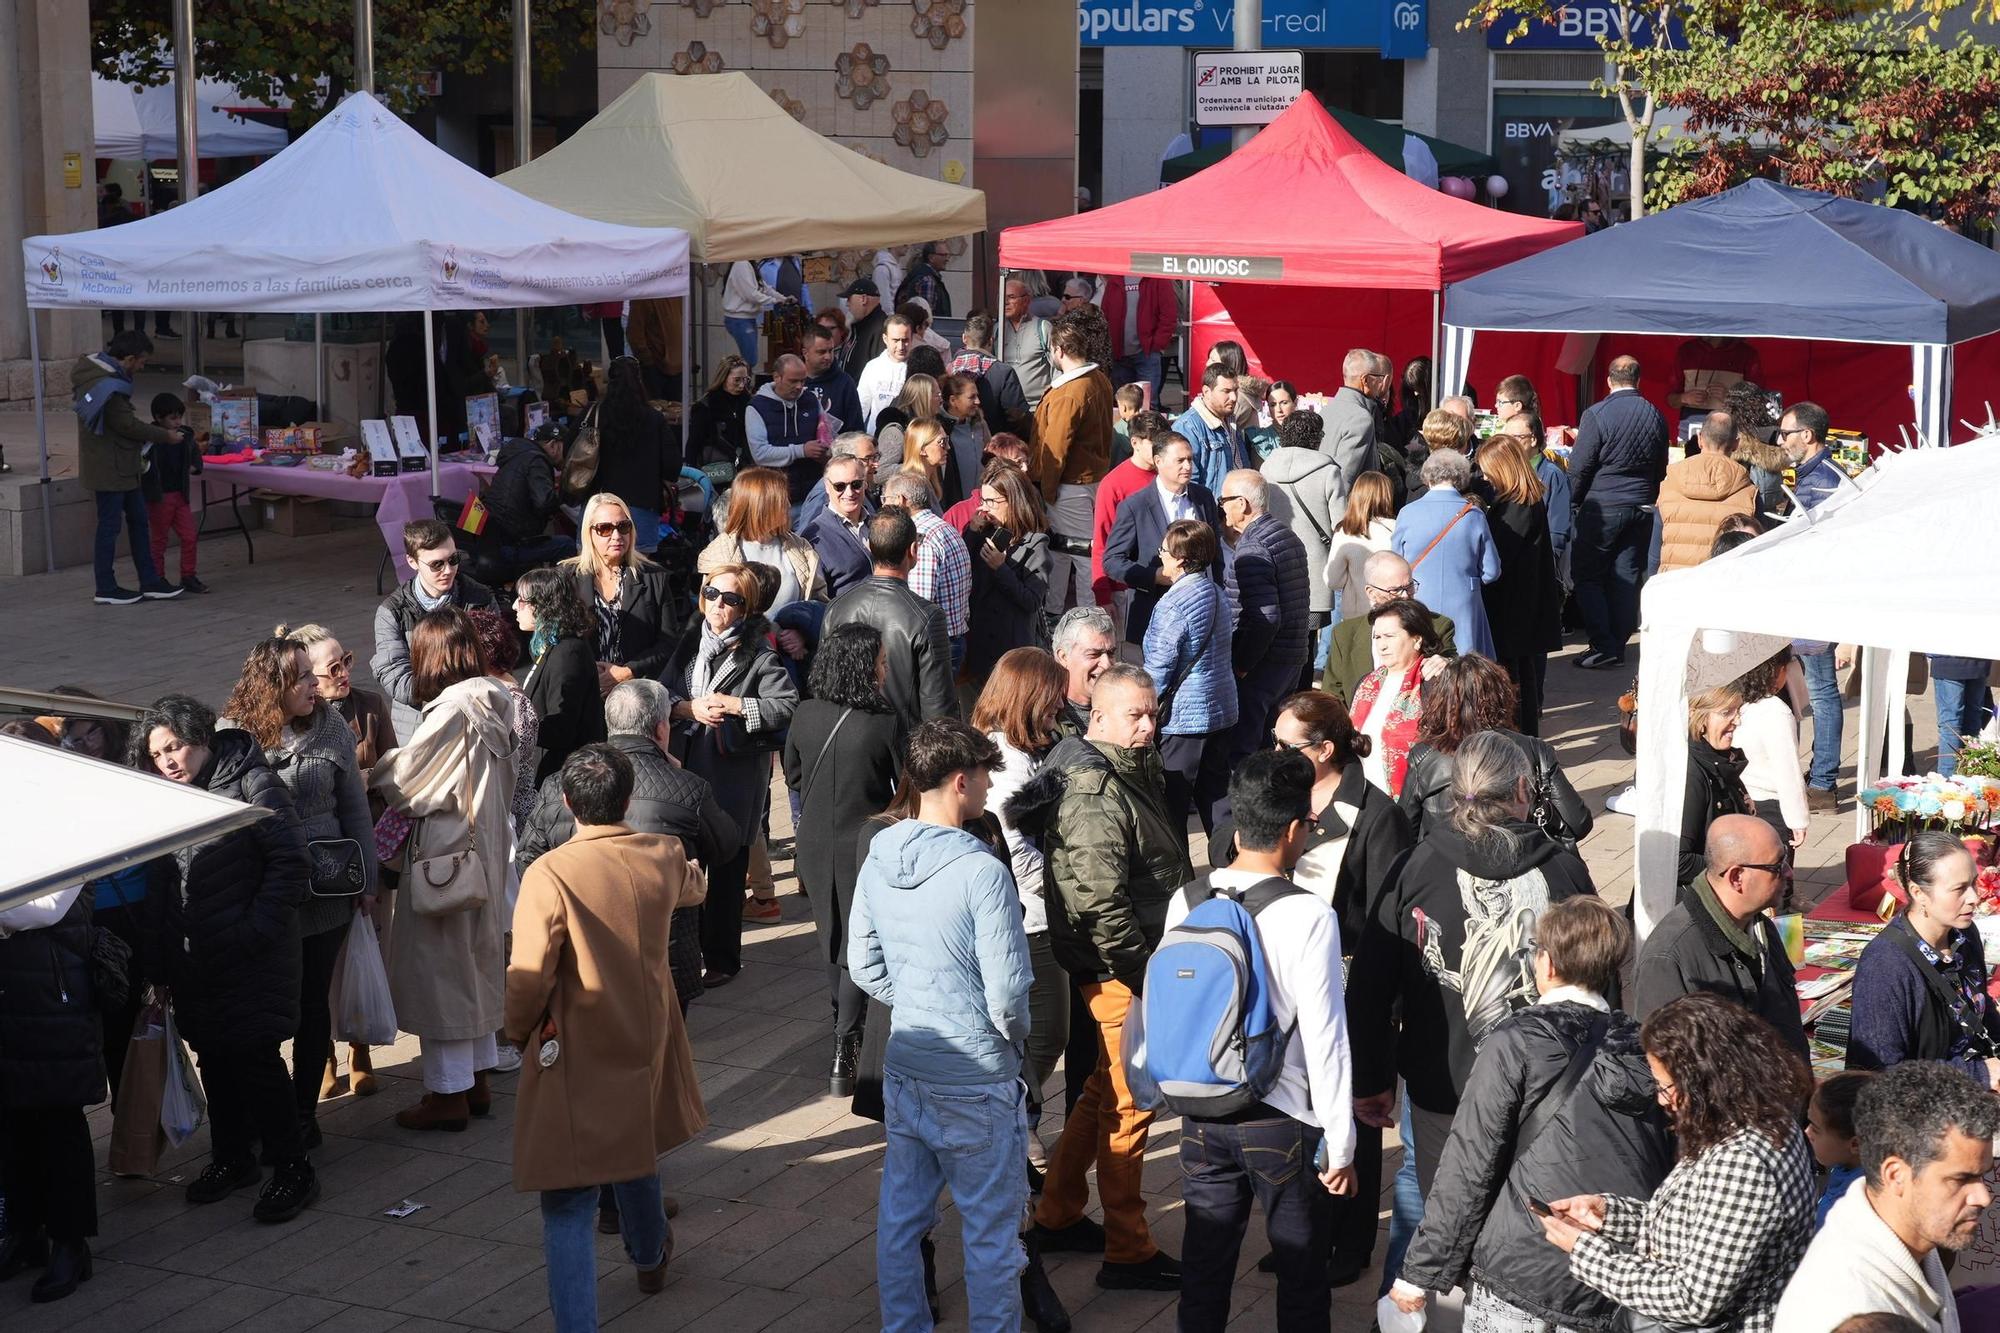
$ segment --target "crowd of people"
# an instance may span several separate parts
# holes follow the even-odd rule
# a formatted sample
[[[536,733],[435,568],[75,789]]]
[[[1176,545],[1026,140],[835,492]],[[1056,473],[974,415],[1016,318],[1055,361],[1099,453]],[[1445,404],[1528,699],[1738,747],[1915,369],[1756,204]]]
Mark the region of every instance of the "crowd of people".
[[[1144,278],[1080,288],[1047,320],[1023,280],[1005,291],[1005,361],[986,349],[996,322],[975,312],[951,361],[862,278],[757,392],[733,362],[703,404],[730,457],[725,512],[684,596],[652,555],[677,513],[652,423],[610,411],[644,389],[613,363],[600,470],[568,555],[491,589],[472,578],[451,524],[425,518],[403,530],[408,579],[375,613],[368,691],[330,628],[284,624],[252,649],[222,706],[168,694],[128,729],[74,721],[43,738],[269,810],[260,824],[0,915],[0,1020],[29,1041],[0,1040],[1,1279],[38,1266],[35,1299],[60,1299],[89,1276],[95,1190],[84,1108],[103,1099],[147,986],[194,1049],[210,1104],[211,1158],[186,1191],[200,1205],[255,1187],[258,1220],[288,1222],[318,1199],[316,1107],[342,1080],[326,993],[350,936],[379,933],[398,1026],[419,1039],[422,1097],[394,1117],[407,1132],[455,1133],[492,1110],[492,1078],[519,1073],[514,1179],[540,1196],[555,1326],[596,1327],[595,1226],[621,1235],[643,1291],[661,1290],[675,1242],[656,1162],[707,1122],[683,1021],[690,1004],[742,975],[745,921],[767,920],[773,771],[793,802],[795,864],[826,968],[828,1090],[886,1127],[876,1252],[883,1327],[930,1327],[942,1188],[963,1226],[969,1325],[1070,1327],[1043,1256],[1099,1255],[1099,1287],[1179,1292],[1182,1330],[1224,1328],[1253,1197],[1264,1213],[1281,1330],[1328,1329],[1331,1291],[1374,1269],[1385,1130],[1404,1143],[1380,1292],[1399,1309],[1455,1308],[1469,1330],[1829,1329],[1870,1310],[1957,1328],[1940,1260],[1976,1228],[2000,1117],[2000,1032],[1975,931],[1973,858],[1944,834],[1911,838],[1896,869],[1909,905],[1860,960],[1851,1074],[1813,1086],[1790,961],[1773,923],[1810,810],[1832,796],[1816,667],[1793,703],[1790,664],[1832,658],[1830,645],[1798,645],[1692,701],[1679,904],[1639,947],[1577,852],[1594,819],[1540,734],[1548,661],[1574,608],[1590,641],[1579,668],[1622,666],[1647,571],[1706,558],[1762,524],[1736,418],[1711,412],[1687,461],[1668,467],[1668,427],[1620,356],[1564,467],[1546,455],[1534,386],[1518,375],[1498,385],[1496,432],[1475,440],[1470,399],[1429,407],[1429,367],[1352,350],[1324,410],[1250,376],[1241,346],[1218,344],[1177,419],[1159,410],[1161,293]],[[1253,1029],[1181,960],[1230,938],[1268,1028],[1263,1062],[1216,1060],[1199,1096],[1176,1063]],[[1154,1119],[1179,1113],[1184,1254],[1164,1251],[1149,1228],[1141,1178]],[[136,484],[151,444],[112,385],[85,453]],[[1777,424],[1803,507],[1821,502],[1826,414],[1801,402]],[[92,916],[129,947],[130,1001],[93,1007]],[[1053,1144],[1037,1128],[1059,1066],[1066,1115]],[[368,1048],[353,1045],[345,1087],[377,1089]],[[1814,717],[1813,767],[1799,772],[1799,710]],[[1189,857],[1189,815],[1209,838],[1206,874]],[[561,448],[515,455],[554,471]]]

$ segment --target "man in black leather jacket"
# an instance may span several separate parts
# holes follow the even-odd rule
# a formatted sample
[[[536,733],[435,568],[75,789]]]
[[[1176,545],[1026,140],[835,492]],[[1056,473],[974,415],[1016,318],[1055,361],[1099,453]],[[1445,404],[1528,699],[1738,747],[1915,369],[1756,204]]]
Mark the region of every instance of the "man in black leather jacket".
[[[916,558],[917,530],[906,508],[885,504],[869,521],[866,532],[873,567],[871,576],[838,597],[828,608],[821,628],[824,636],[845,623],[868,623],[881,632],[887,669],[884,691],[909,731],[927,719],[958,716],[957,698],[952,680],[951,655],[943,609],[910,590],[907,580]]]
[[[562,433],[553,425],[538,426],[533,439],[510,439],[502,446],[496,474],[482,498],[490,516],[503,561],[509,564],[531,565],[561,559],[576,553],[575,539],[547,533],[547,526],[562,502],[557,474],[563,454]]]

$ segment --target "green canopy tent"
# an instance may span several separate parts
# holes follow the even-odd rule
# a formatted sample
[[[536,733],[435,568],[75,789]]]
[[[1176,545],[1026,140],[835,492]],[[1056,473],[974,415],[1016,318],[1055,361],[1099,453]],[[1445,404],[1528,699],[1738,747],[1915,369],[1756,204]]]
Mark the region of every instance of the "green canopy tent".
[[[1400,126],[1329,106],[1326,111],[1370,152],[1399,171],[1404,167],[1403,138],[1411,132]],[[1483,176],[1499,172],[1499,162],[1490,154],[1426,135],[1416,134],[1430,149],[1437,162],[1440,176]],[[1223,160],[1231,150],[1225,145],[1195,150],[1163,161],[1161,169],[1161,184],[1179,182]]]

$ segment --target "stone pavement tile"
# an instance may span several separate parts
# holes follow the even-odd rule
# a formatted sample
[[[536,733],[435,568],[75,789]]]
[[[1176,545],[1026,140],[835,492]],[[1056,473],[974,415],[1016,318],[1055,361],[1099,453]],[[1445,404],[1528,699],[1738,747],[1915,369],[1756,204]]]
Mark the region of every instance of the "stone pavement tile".
[[[848,1220],[813,1216],[806,1225],[766,1251],[732,1275],[736,1280],[753,1281],[760,1287],[789,1288],[823,1264],[836,1259],[856,1244],[873,1237],[873,1227]]]
[[[396,1312],[369,1308],[364,1306],[349,1305],[343,1307],[335,1314],[313,1328],[312,1333],[384,1333],[407,1321],[406,1317]]]
[[[1095,1287],[1093,1274],[1090,1299],[1080,1304],[1068,1305],[1076,1325],[1090,1333],[1121,1333],[1142,1328],[1163,1311],[1171,1311],[1177,1306],[1177,1296],[1172,1292],[1106,1291]]]
[[[337,1301],[308,1297],[290,1296],[252,1317],[247,1323],[248,1333],[304,1333],[319,1329],[328,1321],[349,1307]]]
[[[330,1255],[342,1253],[377,1229],[377,1223],[332,1212],[310,1209],[292,1222],[281,1227],[265,1227],[256,1248],[227,1265],[229,1279],[264,1286],[286,1286],[284,1279]]]
[[[812,1297],[857,1300],[867,1299],[872,1306],[877,1271],[876,1244],[871,1219],[869,1234],[793,1282],[789,1289]]]
[[[799,1144],[766,1136],[757,1146],[733,1152],[707,1174],[684,1181],[683,1189],[686,1193],[718,1199],[740,1199],[745,1193],[787,1169],[787,1162],[798,1154]]]
[[[670,1192],[685,1192],[692,1182],[728,1164],[743,1154],[770,1141],[769,1137],[757,1131],[711,1125],[661,1160],[660,1177]],[[710,1195],[725,1198],[732,1195]]]
[[[513,1187],[510,1169],[497,1163],[479,1163],[480,1171],[497,1173],[499,1179],[488,1193],[435,1216],[426,1211],[413,1217],[425,1228],[504,1240],[501,1229],[522,1216],[530,1217],[534,1227],[530,1243],[539,1243],[539,1199],[536,1193],[518,1191]]]
[[[401,1144],[367,1140],[362,1148],[331,1166],[322,1175],[323,1198],[320,1207],[354,1216],[373,1216],[407,1198],[425,1202],[426,1190],[467,1167],[465,1159]]]
[[[882,1171],[880,1149],[868,1149],[857,1153],[863,1164],[844,1180],[828,1186],[812,1197],[796,1205],[801,1210],[815,1215],[857,1220],[872,1219],[879,1199]]]
[[[253,1220],[250,1212],[256,1196],[255,1190],[244,1190],[219,1203],[205,1206],[205,1211],[225,1218],[228,1224],[200,1239],[161,1256],[154,1262],[157,1267],[199,1275],[216,1275],[277,1239],[272,1229]],[[187,1223],[194,1218],[192,1214],[188,1217],[155,1229],[183,1239]]]
[[[835,1299],[820,1295],[806,1300],[789,1312],[764,1326],[763,1333],[835,1333],[853,1327],[867,1327],[879,1329],[879,1308],[875,1300]]]
[[[786,1088],[786,1076],[768,1070],[722,1066],[733,1071],[733,1075],[717,1079],[718,1087],[712,1092],[703,1085],[703,1101],[711,1124],[742,1130],[754,1129],[761,1134],[770,1133],[760,1122],[764,1116],[791,1109],[810,1096],[810,1090]],[[771,1103],[774,1088],[780,1105],[774,1109]]]
[[[406,1233],[409,1248],[370,1275],[365,1282],[366,1303],[379,1308],[402,1309],[402,1302],[497,1250],[493,1242],[412,1228]],[[539,1262],[539,1254],[522,1256],[516,1255],[526,1263]],[[467,1296],[461,1306],[485,1294],[482,1290]],[[432,1310],[404,1311],[438,1318]]]
[[[770,1081],[771,1075],[764,1071],[717,1063],[697,1058],[693,1064],[705,1106],[713,1117],[716,1107],[725,1103],[728,1098],[753,1085],[760,1087]]]
[[[408,1220],[428,1229],[452,1230],[465,1234],[478,1234],[485,1229],[477,1226],[477,1218],[468,1223],[461,1215],[469,1211],[476,1213],[489,1204],[496,1191],[504,1190],[513,1193],[511,1167],[483,1161],[458,1162],[459,1169],[424,1187],[421,1200],[428,1207]],[[491,1227],[490,1216],[485,1225]]]
[[[406,1318],[390,1327],[389,1333],[472,1333],[471,1326],[452,1321],[445,1321],[423,1316],[414,1316]]]
[[[549,1308],[546,1267],[538,1266],[533,1271],[523,1272],[457,1313],[455,1318],[482,1328],[511,1328]],[[600,1317],[603,1318],[602,1300],[604,1292],[600,1291]],[[627,1284],[633,1285],[628,1275]]]
[[[762,1284],[745,1287],[707,1313],[703,1320],[704,1325],[720,1330],[730,1330],[734,1333],[761,1333],[792,1312],[812,1303],[806,1296],[783,1290],[774,1290]]]
[[[751,1209],[748,1214],[704,1240],[684,1250],[677,1245],[673,1268],[691,1275],[725,1278],[769,1251],[782,1248],[793,1237],[819,1219],[793,1209]]]
[[[706,1316],[745,1289],[739,1284],[684,1272],[679,1278],[673,1279],[662,1293],[639,1302],[619,1317],[602,1324],[606,1333],[658,1333],[697,1326],[712,1327],[719,1333],[729,1333],[731,1325],[711,1323]],[[525,1328],[535,1330],[553,1326],[531,1321]],[[680,1269],[677,1256],[672,1269]]]
[[[539,1270],[543,1257],[541,1249],[482,1240],[477,1243],[479,1252],[430,1284],[388,1305],[405,1313],[465,1321],[464,1312],[526,1273]]]
[[[401,1220],[373,1217],[352,1217],[336,1213],[328,1215],[355,1229],[354,1236],[337,1248],[325,1251],[315,1262],[296,1268],[273,1284],[304,1295],[319,1296],[376,1305],[372,1276],[407,1257],[416,1249],[431,1242],[435,1237]]]
[[[785,1026],[782,1017],[742,1008],[726,1008],[705,996],[690,1008],[687,1023],[695,1055],[699,1060],[723,1063],[737,1063],[717,1059],[740,1043],[756,1039]]]
[[[138,1285],[121,1299],[96,1308],[76,1321],[93,1327],[137,1333],[221,1291],[226,1284],[218,1279],[181,1274],[164,1274],[132,1266],[119,1265],[136,1276]],[[84,1296],[113,1266],[98,1255],[93,1255],[93,1278],[76,1296],[59,1304],[68,1307]],[[11,1294],[0,1298],[0,1308],[11,1304]],[[10,1320],[0,1315],[0,1325],[11,1327]]]
[[[264,1312],[288,1297],[283,1292],[231,1282],[211,1295],[184,1307],[165,1319],[148,1327],[145,1333],[218,1333]],[[149,1279],[158,1277],[156,1273],[146,1272]],[[68,1302],[46,1308],[56,1309]]]
[[[0,1328],[10,1333],[50,1333],[64,1329],[93,1329],[104,1326],[100,1323],[100,1312],[142,1296],[160,1275],[139,1267],[93,1261],[93,1279],[81,1285],[75,1294],[60,1302],[39,1305],[29,1304],[29,1289],[33,1279],[23,1276],[0,1291]]]
[[[821,1068],[818,1078],[778,1072],[763,1086],[733,1098],[720,1110],[711,1107],[711,1119],[726,1122],[731,1120],[774,1137],[801,1139],[810,1137],[818,1126],[831,1123],[847,1113],[848,1099],[835,1100],[828,1097],[825,1070]]]
[[[879,1147],[826,1148],[814,1142],[801,1144],[799,1155],[791,1161],[786,1170],[744,1194],[745,1203],[768,1207],[795,1208],[816,1213],[821,1211],[809,1206],[811,1201],[828,1190],[850,1191],[857,1187],[856,1175],[879,1162]]]
[[[825,1025],[801,1020],[780,1020],[773,1028],[755,1037],[730,1043],[726,1050],[704,1050],[704,1058],[727,1064],[770,1072],[804,1073],[803,1069],[792,1069],[793,1058],[802,1048],[810,1046],[816,1057],[824,1054]]]

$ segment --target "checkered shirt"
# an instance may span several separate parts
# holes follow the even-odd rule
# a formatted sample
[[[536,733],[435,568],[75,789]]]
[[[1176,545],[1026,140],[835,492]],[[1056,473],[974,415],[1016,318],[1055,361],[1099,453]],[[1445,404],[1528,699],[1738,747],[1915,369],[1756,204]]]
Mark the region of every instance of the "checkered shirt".
[[[970,553],[962,536],[933,511],[924,508],[913,515],[920,540],[917,559],[907,581],[911,591],[939,606],[944,612],[949,637],[963,636],[968,628],[971,575]]]

